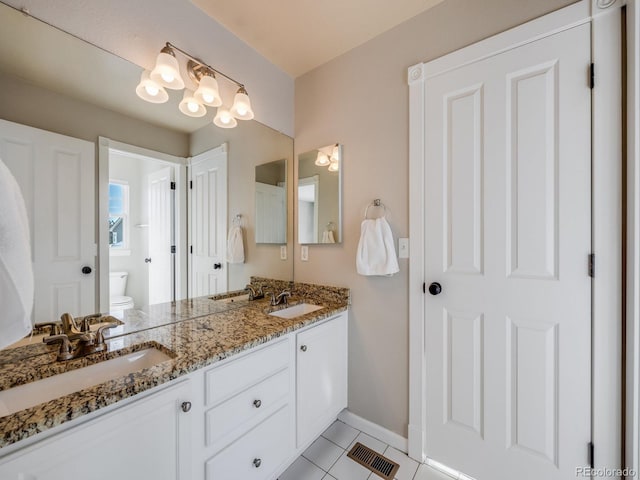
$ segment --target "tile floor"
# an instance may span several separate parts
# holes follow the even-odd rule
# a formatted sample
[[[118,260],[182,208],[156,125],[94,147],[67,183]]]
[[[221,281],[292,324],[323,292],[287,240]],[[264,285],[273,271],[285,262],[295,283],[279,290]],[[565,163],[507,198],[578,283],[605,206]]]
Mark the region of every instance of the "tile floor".
[[[381,478],[360,465],[346,456],[348,452],[355,442],[359,442],[401,465],[396,475],[396,480],[452,480],[452,478],[437,471],[425,465],[421,465],[401,452],[379,440],[368,435],[340,421],[335,421],[277,480],[376,480]]]

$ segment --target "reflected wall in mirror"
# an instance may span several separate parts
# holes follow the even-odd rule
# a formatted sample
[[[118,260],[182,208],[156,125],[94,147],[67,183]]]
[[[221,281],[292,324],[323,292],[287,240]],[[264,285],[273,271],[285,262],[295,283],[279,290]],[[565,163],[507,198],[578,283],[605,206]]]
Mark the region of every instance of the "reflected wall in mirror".
[[[259,244],[286,244],[287,197],[286,178],[286,161],[283,159],[256,166],[255,171],[255,242]]]
[[[298,156],[298,179],[297,190],[298,206],[297,210],[298,244],[329,244],[342,242],[341,197],[342,146],[338,144],[333,144],[303,153]]]
[[[99,233],[97,219],[108,218],[109,164],[98,164],[99,137],[180,158],[181,177],[175,179],[179,186],[187,189],[186,168],[187,158],[227,143],[228,149],[228,225],[236,214],[242,214],[245,230],[246,263],[237,266],[224,263],[228,289],[242,289],[253,275],[293,280],[292,244],[288,244],[288,260],[280,261],[280,246],[254,245],[254,236],[254,169],[257,164],[286,158],[288,170],[292,168],[293,139],[256,121],[239,122],[238,128],[228,130],[214,127],[209,116],[198,119],[184,116],[178,109],[179,98],[174,94],[166,104],[155,106],[140,100],[132,87],[138,82],[142,68],[0,3],[0,119],[82,140],[89,145],[90,159],[82,162],[92,166],[90,179],[79,184],[95,186],[95,192],[105,192],[104,199],[83,201],[82,205],[92,211],[95,218],[82,229],[90,233],[91,248],[75,272],[88,265],[92,271],[82,277],[92,295],[80,295],[92,301],[72,313],[82,315],[109,310],[109,272],[130,272],[124,295],[136,298],[136,307],[144,308],[145,294],[135,292],[137,279],[148,279],[147,242],[138,242],[143,248],[136,250],[134,233],[148,235],[148,220],[143,214],[138,218],[130,211],[127,229],[115,224],[125,219],[120,205],[114,205],[111,238],[107,219]],[[182,265],[188,264],[186,233],[181,235],[176,248]],[[186,296],[187,273],[177,266],[179,293],[177,299]],[[36,322],[58,320],[59,312],[49,312],[44,318],[36,317]],[[32,196],[33,206],[47,199],[35,188]],[[186,193],[184,193],[179,216],[186,225]],[[129,182],[129,201],[142,190]],[[66,68],[61,69],[54,60],[64,51]],[[289,215],[286,239],[292,239],[293,223]],[[121,265],[126,259],[136,263],[136,269]],[[45,277],[36,261],[35,278]],[[63,272],[49,269],[47,275],[61,277]],[[95,257],[95,243],[106,244]],[[113,180],[126,180],[122,175],[112,171]],[[106,206],[103,213],[98,211],[99,202]],[[52,238],[56,235],[53,228],[46,233]],[[91,82],[86,81],[86,72],[91,72]],[[186,232],[185,225],[179,225],[179,232]],[[109,240],[115,255],[109,255]],[[69,177],[64,177],[67,186],[71,185]],[[7,148],[0,143],[0,154]],[[43,304],[53,303],[41,298]],[[290,209],[292,196],[288,195]]]

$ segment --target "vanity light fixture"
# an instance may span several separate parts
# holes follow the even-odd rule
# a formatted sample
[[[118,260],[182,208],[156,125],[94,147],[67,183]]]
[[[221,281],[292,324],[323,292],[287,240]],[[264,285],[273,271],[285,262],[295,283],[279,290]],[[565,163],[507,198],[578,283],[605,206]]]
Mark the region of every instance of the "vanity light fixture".
[[[323,147],[323,149],[318,151],[317,157],[315,161],[315,165],[322,167],[328,166],[328,171],[333,172],[339,171],[339,146],[340,145],[336,144],[332,147],[330,156],[323,150],[327,150],[328,147]]]
[[[175,51],[179,52],[187,58],[187,73],[189,77],[197,86],[195,92],[188,89],[184,90],[183,98],[179,105],[179,109],[183,114],[194,117],[201,117],[206,114],[206,106],[219,107],[213,123],[222,128],[232,128],[238,125],[236,119],[245,120],[252,120],[254,116],[250,100],[244,85],[189,54],[183,50],[167,42],[156,59],[156,65],[152,71],[145,70],[136,89],[137,95],[144,100],[153,103],[164,103],[169,99],[165,88],[177,90],[185,89],[185,84],[181,74]],[[219,91],[216,74],[237,85],[238,89],[231,108],[224,107]]]

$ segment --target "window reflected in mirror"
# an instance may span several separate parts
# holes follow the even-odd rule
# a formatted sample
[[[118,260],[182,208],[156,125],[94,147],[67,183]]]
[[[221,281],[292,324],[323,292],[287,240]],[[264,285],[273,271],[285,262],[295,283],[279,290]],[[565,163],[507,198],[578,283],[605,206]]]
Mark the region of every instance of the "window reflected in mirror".
[[[297,211],[298,231],[298,244],[324,244],[341,243],[342,239],[341,230],[341,181],[342,159],[342,146],[336,143],[300,154],[298,158],[298,207]]]
[[[126,182],[114,180],[110,180],[109,187],[109,246],[113,249],[128,249],[129,220],[129,186]]]

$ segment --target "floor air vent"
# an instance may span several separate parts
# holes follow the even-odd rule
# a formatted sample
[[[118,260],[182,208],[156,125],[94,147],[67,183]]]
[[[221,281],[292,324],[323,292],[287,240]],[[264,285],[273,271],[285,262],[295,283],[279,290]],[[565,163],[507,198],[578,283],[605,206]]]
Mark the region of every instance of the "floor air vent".
[[[377,453],[371,449],[358,442],[357,442],[349,452],[347,456],[376,474],[382,478],[388,480],[393,480],[399,468],[398,464]]]

